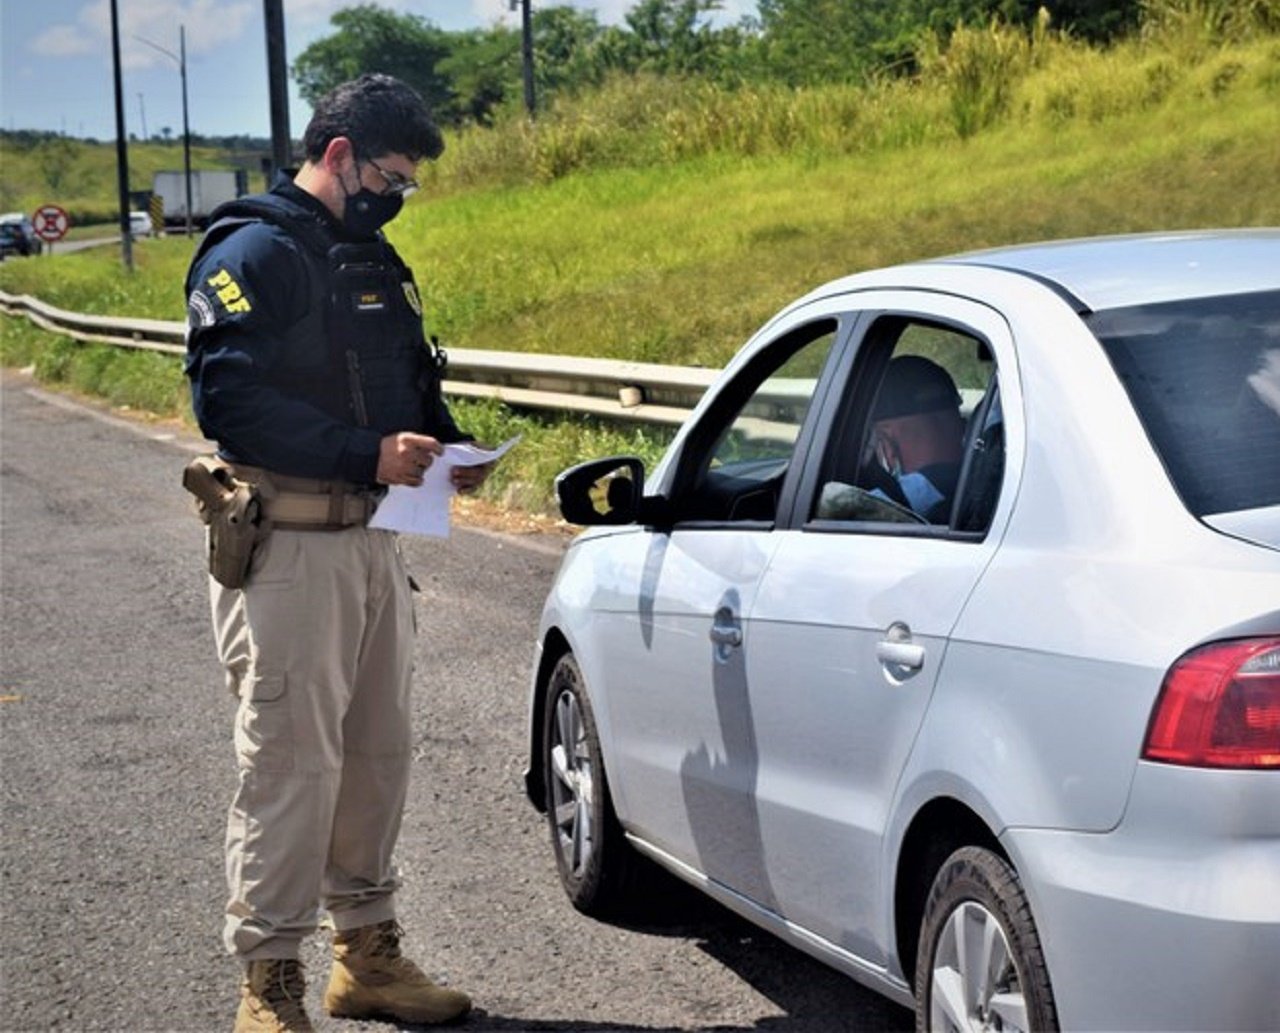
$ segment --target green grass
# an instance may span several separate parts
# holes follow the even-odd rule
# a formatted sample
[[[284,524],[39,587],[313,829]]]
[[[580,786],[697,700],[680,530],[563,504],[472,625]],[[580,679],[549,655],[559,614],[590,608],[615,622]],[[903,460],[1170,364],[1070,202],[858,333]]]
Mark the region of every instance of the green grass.
[[[188,407],[188,394],[178,358],[151,351],[80,343],[73,339],[41,330],[23,319],[0,318],[0,359],[6,367],[33,367],[37,379],[44,383],[68,387],[77,392],[103,399],[115,406],[162,416],[178,416]]]
[[[646,80],[571,102],[533,128],[520,120],[453,139],[445,157],[388,232],[418,274],[429,328],[457,347],[613,357],[673,364],[720,366],[781,304],[826,280],[865,268],[1011,242],[1157,229],[1280,224],[1280,38],[1271,35],[1229,44],[1183,33],[1096,50],[1042,32],[1012,40],[990,28],[953,41],[950,51],[930,56],[918,81],[797,91],[763,88],[740,92]],[[182,281],[193,244],[180,237],[140,242],[133,275],[122,272],[117,248],[3,263],[0,287],[76,311],[182,319]],[[530,436],[492,488],[535,508],[546,503],[553,472],[593,453],[657,449],[650,439],[585,423],[558,427],[492,407],[467,407],[462,419],[482,422],[479,437],[501,440],[531,419]]]

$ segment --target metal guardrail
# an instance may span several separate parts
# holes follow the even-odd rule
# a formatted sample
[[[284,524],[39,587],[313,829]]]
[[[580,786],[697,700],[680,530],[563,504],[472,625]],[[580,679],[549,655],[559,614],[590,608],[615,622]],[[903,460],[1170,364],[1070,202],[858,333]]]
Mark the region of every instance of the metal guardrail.
[[[604,359],[450,348],[444,391],[454,396],[496,399],[515,408],[579,413],[619,422],[680,425],[720,371],[713,369],[669,366]],[[0,312],[26,318],[45,329],[82,340],[184,355],[185,324],[178,322],[80,314],[63,311],[28,295],[13,295],[0,290]]]

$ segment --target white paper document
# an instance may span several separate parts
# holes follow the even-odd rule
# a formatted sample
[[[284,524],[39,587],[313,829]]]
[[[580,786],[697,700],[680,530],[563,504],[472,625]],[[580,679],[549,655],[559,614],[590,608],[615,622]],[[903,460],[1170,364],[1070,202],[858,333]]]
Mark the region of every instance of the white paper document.
[[[469,442],[445,445],[443,454],[436,457],[424,473],[422,485],[415,487],[392,485],[378,507],[368,527],[438,537],[447,537],[450,529],[450,499],[457,492],[450,477],[453,467],[480,465],[498,460],[521,439],[518,434],[490,451]]]

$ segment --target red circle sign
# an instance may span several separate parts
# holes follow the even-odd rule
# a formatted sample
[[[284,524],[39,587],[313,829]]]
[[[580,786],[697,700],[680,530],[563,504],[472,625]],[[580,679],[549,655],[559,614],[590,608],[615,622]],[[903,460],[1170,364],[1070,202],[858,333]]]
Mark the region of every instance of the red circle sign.
[[[39,207],[33,214],[32,221],[35,234],[45,241],[51,243],[59,240],[66,235],[70,226],[69,216],[65,210],[56,205],[50,204]]]

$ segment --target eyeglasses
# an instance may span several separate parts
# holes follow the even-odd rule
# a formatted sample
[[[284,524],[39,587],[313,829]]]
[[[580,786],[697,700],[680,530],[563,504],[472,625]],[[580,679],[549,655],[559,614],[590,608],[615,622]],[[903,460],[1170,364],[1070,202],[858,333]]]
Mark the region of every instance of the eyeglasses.
[[[406,177],[392,170],[383,169],[374,159],[366,159],[368,164],[372,166],[379,174],[387,186],[383,194],[407,198],[417,191],[420,185],[415,179]]]

